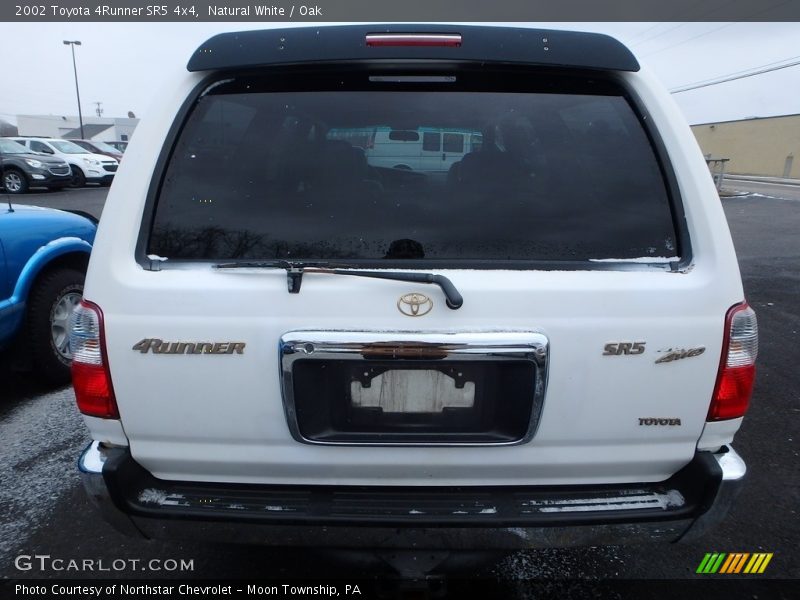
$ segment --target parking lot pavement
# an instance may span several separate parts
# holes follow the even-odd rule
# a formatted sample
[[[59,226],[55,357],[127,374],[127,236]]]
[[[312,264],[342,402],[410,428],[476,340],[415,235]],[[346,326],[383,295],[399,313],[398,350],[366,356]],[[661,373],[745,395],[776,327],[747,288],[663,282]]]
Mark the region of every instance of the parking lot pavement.
[[[35,190],[34,192],[15,196],[2,195],[3,200],[8,199],[17,204],[39,206],[64,210],[81,210],[89,213],[98,219],[100,218],[109,188],[97,186],[90,186],[82,188],[73,189],[69,188],[58,191]]]
[[[774,180],[742,179],[730,179],[726,177],[723,182],[722,191],[732,193],[752,194],[765,197],[776,198],[791,200],[800,200],[800,186],[795,183],[780,183]]]
[[[800,205],[796,201],[737,196],[722,201],[737,248],[747,298],[759,314],[760,350],[757,382],[751,408],[733,445],[748,463],[748,481],[726,521],[699,541],[672,545],[638,544],[634,546],[521,551],[478,574],[502,585],[532,578],[694,578],[694,571],[706,552],[774,552],[774,557],[763,577],[780,578],[797,577],[800,572],[800,555],[795,548],[800,535],[800,472],[797,468],[800,437],[800,370],[796,367],[800,337],[800,235]],[[21,554],[48,554],[54,557],[102,559],[108,563],[116,559],[193,559],[193,572],[127,571],[96,574],[106,577],[208,577],[375,576],[375,566],[341,564],[342,554],[309,557],[307,553],[277,552],[258,547],[153,542],[124,538],[99,519],[77,482],[74,460],[89,438],[73,407],[70,389],[46,391],[32,378],[0,373],[2,396],[0,411],[0,577],[87,577],[86,573],[16,570],[13,558]],[[41,195],[48,198],[74,201],[81,198],[102,208],[103,190]]]

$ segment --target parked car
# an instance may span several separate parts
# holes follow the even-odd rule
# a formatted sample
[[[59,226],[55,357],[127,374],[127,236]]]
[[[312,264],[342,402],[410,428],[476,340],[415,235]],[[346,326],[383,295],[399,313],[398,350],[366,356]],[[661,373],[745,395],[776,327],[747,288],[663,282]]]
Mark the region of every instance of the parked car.
[[[671,96],[622,43],[600,34],[498,27],[391,24],[303,28],[219,34],[203,44],[142,126],[108,199],[89,268],[85,297],[72,318],[73,380],[77,402],[94,440],[78,461],[83,481],[105,516],[131,535],[371,549],[404,568],[432,569],[454,551],[692,539],[723,518],[745,478],[746,464],[731,445],[750,401],[758,342],[756,315],[747,304],[725,215],[695,138]],[[372,164],[364,148],[328,132],[380,128],[402,131],[480,132],[481,139],[440,177],[397,178],[404,171]]]
[[[96,230],[96,221],[87,215],[31,206],[0,204],[0,349],[3,353],[3,361],[27,368],[33,367],[39,376],[53,383],[67,383],[70,378],[71,350],[68,333],[68,324],[71,315],[81,298],[86,269]]]
[[[121,152],[124,153],[127,147],[129,142],[127,141],[111,141],[109,142],[105,142],[109,145],[115,148]]]
[[[52,138],[32,137],[11,137],[34,152],[59,158],[70,164],[72,178],[70,186],[81,187],[88,183],[95,183],[104,186],[110,185],[118,168],[118,161],[106,155],[93,153],[68,140]]]
[[[23,145],[11,139],[0,138],[0,185],[8,194],[25,194],[30,187],[46,187],[52,190],[58,190],[69,184],[71,180],[70,166],[62,159],[44,156],[34,153]]]
[[[123,153],[113,146],[104,142],[98,141],[78,139],[71,139],[70,141],[78,145],[92,153],[105,155],[113,158],[119,162],[121,160]]]

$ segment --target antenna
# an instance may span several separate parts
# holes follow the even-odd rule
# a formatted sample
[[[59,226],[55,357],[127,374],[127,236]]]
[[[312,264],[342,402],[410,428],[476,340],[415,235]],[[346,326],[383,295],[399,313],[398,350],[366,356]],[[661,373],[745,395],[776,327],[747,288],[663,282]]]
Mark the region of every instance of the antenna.
[[[102,115],[104,111],[101,106],[102,102],[100,101],[95,101],[94,104],[96,104],[96,113],[98,117],[102,117]]]

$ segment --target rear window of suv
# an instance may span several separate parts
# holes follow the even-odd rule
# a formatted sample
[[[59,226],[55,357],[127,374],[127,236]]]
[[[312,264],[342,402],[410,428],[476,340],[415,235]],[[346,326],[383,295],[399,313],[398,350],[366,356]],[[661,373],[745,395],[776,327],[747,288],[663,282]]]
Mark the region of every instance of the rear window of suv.
[[[367,265],[392,260],[485,267],[500,262],[605,261],[670,262],[680,257],[668,189],[651,141],[630,101],[616,84],[541,78],[534,83],[485,83],[462,76],[458,85],[369,83],[374,79],[357,75],[326,80],[309,77],[239,77],[214,85],[198,98],[173,143],[156,196],[147,253],[170,259],[230,260],[235,259],[345,260]]]

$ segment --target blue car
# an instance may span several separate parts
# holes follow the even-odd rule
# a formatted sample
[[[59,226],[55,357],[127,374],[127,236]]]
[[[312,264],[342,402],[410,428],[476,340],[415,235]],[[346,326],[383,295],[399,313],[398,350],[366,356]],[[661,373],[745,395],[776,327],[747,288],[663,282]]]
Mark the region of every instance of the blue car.
[[[82,296],[84,277],[96,231],[96,221],[91,215],[3,202],[0,206],[0,353],[0,361],[17,367],[32,368],[43,378],[54,384],[67,383],[70,378],[71,353],[68,336],[69,318]]]

